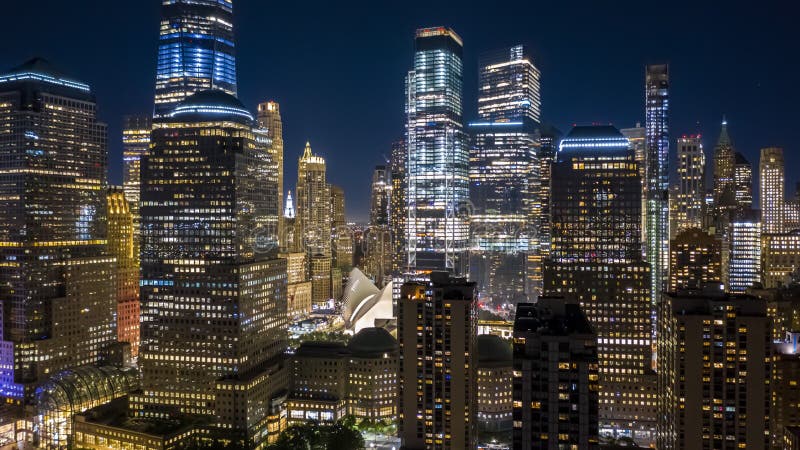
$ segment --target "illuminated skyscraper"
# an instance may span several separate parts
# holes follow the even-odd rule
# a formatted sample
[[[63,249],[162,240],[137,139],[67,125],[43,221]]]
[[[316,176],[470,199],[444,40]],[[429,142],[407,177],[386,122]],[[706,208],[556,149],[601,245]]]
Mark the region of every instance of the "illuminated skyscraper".
[[[789,284],[791,274],[800,267],[800,229],[796,229],[787,233],[773,234],[762,234],[763,274],[763,283],[765,288],[775,288]]]
[[[458,275],[466,274],[468,260],[469,228],[467,204],[469,200],[469,155],[462,123],[462,40],[453,30],[442,27],[420,29],[416,30],[414,65],[406,79],[406,142],[407,146],[406,239],[408,268],[413,271],[446,270]]]
[[[641,181],[635,155],[628,142],[615,127],[608,126],[577,126],[562,140],[557,162],[552,167],[552,252],[544,272],[544,295],[561,296],[577,300],[598,335],[598,355],[600,363],[600,433],[631,433],[639,443],[651,443],[655,417],[655,379],[652,370],[652,331],[649,265],[642,261],[640,232],[641,226]]]
[[[162,0],[156,85],[154,117],[167,116],[178,103],[195,92],[210,89],[217,89],[236,96],[237,80],[233,20],[233,0]]]
[[[646,130],[638,121],[635,128],[620,129],[620,131],[629,141],[631,148],[634,152],[635,158],[639,166],[640,176],[643,184],[642,189],[642,238],[643,242],[647,240],[647,184],[643,182],[646,178],[647,161]]]
[[[131,353],[134,357],[138,355],[140,327],[139,282],[139,258],[138,249],[134,244],[134,232],[133,215],[124,192],[121,188],[110,188],[107,196],[108,226],[108,253],[117,259],[116,272],[117,291],[116,296],[117,305],[116,318],[117,339],[121,342],[128,342],[131,346]]]
[[[532,59],[523,45],[516,45],[511,47],[485,54],[481,58],[479,65],[479,84],[478,115],[483,120],[491,122],[501,122],[526,118],[535,123],[539,123],[541,119],[540,70],[533,64]]]
[[[714,158],[714,199],[716,208],[721,208],[728,205],[735,197],[735,151],[728,133],[727,126],[727,122],[723,117],[721,132],[717,143],[715,147]]]
[[[131,409],[137,417],[156,419],[187,416],[202,418],[214,436],[232,440],[236,445],[254,448],[269,438],[269,430],[282,420],[281,410],[287,382],[283,359],[287,336],[286,260],[277,258],[275,229],[261,228],[262,223],[274,223],[274,200],[278,197],[269,148],[259,137],[254,118],[235,97],[221,91],[202,91],[184,100],[172,113],[154,123],[151,148],[142,163],[142,269],[141,290],[142,312],[140,363],[143,375],[143,394],[131,397]]]
[[[737,293],[743,293],[757,283],[761,283],[761,251],[762,247],[761,236],[761,225],[757,211],[749,210],[744,210],[737,213],[730,226],[730,248],[726,285],[728,292]]]
[[[647,200],[646,227],[645,238],[646,246],[645,253],[651,268],[652,280],[651,293],[653,306],[659,297],[667,278],[669,261],[669,205],[668,201],[669,163],[669,98],[668,94],[669,84],[668,65],[647,65],[646,70],[646,149],[645,192]]]
[[[735,198],[737,207],[747,209],[752,208],[753,198],[753,186],[752,167],[749,161],[740,152],[736,152],[735,157],[734,177],[735,189]]]
[[[306,251],[309,259],[313,256],[319,254],[330,257],[332,253],[331,244],[332,218],[331,191],[326,179],[326,166],[325,159],[318,155],[313,155],[310,143],[307,143],[303,155],[298,162],[298,170],[296,208],[295,239],[298,246]]]
[[[139,212],[141,159],[146,153],[149,147],[152,128],[152,118],[148,115],[138,115],[134,116],[125,116],[123,126],[123,181],[124,193],[129,205],[133,218],[135,253],[139,254],[139,232],[140,216]]]
[[[761,149],[761,154],[759,166],[760,184],[760,200],[763,230],[764,234],[780,233],[784,232],[785,218],[785,181],[783,152],[782,148],[771,147]]]
[[[65,76],[44,60],[34,59],[0,76],[0,192],[0,303],[3,309],[0,318],[0,396],[5,404],[21,405],[25,398],[30,400],[36,383],[66,368],[99,362],[106,347],[116,341],[114,314],[116,310],[115,260],[107,254],[106,206],[107,126],[97,121],[97,104],[88,85]]]
[[[402,285],[398,309],[398,338],[400,346],[400,403],[401,423],[399,429],[403,449],[411,450],[456,450],[476,448],[477,413],[477,300],[475,294],[475,285],[462,278],[454,278],[443,272],[432,272],[429,281],[409,282]]]
[[[770,321],[763,300],[747,296],[731,296],[700,291],[665,294],[659,303],[658,328],[658,449],[669,450],[731,449],[740,448],[763,450],[769,448],[770,435],[769,394],[771,363]]]
[[[270,101],[259,104],[257,119],[260,127],[266,129],[267,135],[271,143],[269,147],[272,161],[275,165],[277,169],[277,180],[278,194],[277,205],[284,206],[283,188],[284,190],[284,149],[282,119],[280,113],[280,105],[276,102]],[[280,247],[284,250],[287,246],[286,233],[283,214],[278,214],[278,235]]]
[[[391,172],[387,170],[386,166],[381,165],[375,167],[373,174],[371,188],[370,225],[374,226],[379,225],[388,225],[389,221],[389,203],[391,195]]]
[[[345,205],[345,194],[342,188],[331,184],[329,187],[331,203],[331,222],[332,256],[333,266],[346,273],[351,270],[353,262],[353,254],[354,246],[352,233],[346,222]]]
[[[719,242],[712,236],[698,228],[687,228],[678,233],[671,242],[670,249],[671,256],[670,261],[669,292],[674,292],[685,289],[703,289],[707,286],[712,285],[720,286],[722,282],[720,246]]]
[[[392,261],[392,270],[397,272],[407,267],[406,230],[407,215],[406,206],[407,179],[406,175],[407,153],[407,148],[403,139],[392,143],[390,167],[391,175],[390,217]]]
[[[540,104],[539,83],[540,73],[522,47],[519,45],[486,55],[481,59],[479,73],[478,122],[469,123],[469,130],[473,136],[469,168],[471,209],[470,214],[471,255],[470,260],[470,278],[477,283],[479,293],[499,303],[526,301],[528,295],[534,298],[541,289],[541,258],[537,234],[541,209],[539,198],[540,168],[537,154],[539,147],[537,132]]]
[[[676,206],[675,228],[674,233],[690,228],[701,228],[703,224],[705,188],[705,155],[700,135],[684,136],[678,139],[678,190]]]
[[[548,258],[550,254],[551,244],[550,206],[551,174],[551,169],[552,165],[555,161],[562,134],[559,130],[551,126],[541,126],[540,129],[539,141],[540,145],[539,150],[540,175],[539,184],[539,202],[541,206],[541,210],[539,219],[538,236],[540,247],[540,257],[544,260]]]

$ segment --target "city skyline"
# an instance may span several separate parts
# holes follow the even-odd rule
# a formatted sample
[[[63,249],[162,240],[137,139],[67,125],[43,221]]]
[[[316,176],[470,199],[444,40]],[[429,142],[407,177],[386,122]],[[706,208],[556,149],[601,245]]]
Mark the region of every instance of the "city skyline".
[[[286,189],[294,185],[295,159],[301,155],[306,140],[313,141],[316,150],[328,160],[331,182],[343,186],[348,196],[348,219],[365,220],[369,210],[369,176],[349,176],[353,173],[366,174],[389,157],[391,142],[402,135],[403,74],[413,59],[412,31],[420,26],[449,25],[464,38],[464,122],[476,119],[478,57],[481,53],[521,42],[530,45],[534,62],[542,71],[542,119],[567,132],[571,123],[612,123],[620,129],[645,121],[641,108],[642,67],[645,63],[670,62],[671,166],[675,160],[675,137],[701,132],[707,153],[713,148],[723,113],[728,117],[730,134],[738,150],[754,163],[761,147],[784,146],[787,169],[800,164],[800,156],[792,148],[791,106],[797,102],[797,93],[787,89],[795,60],[780,66],[771,62],[792,49],[796,32],[777,6],[751,11],[734,4],[721,11],[712,6],[694,5],[690,11],[672,3],[648,23],[637,18],[650,17],[653,11],[632,9],[621,3],[611,8],[587,5],[574,11],[549,5],[536,10],[520,5],[513,15],[506,11],[481,11],[486,27],[470,22],[477,11],[468,4],[445,3],[423,9],[417,4],[368,8],[351,16],[322,5],[309,9],[291,5],[274,5],[268,10],[257,2],[239,1],[235,20],[240,98],[251,112],[259,102],[271,99],[280,102],[285,124]],[[49,59],[66,74],[91,84],[97,95],[100,120],[109,123],[110,181],[121,183],[122,115],[151,113],[157,46],[158,3],[93,7],[90,1],[63,5],[46,0],[7,6],[9,16],[27,17],[45,7],[54,13],[40,16],[41,32],[26,37],[26,45],[15,45],[26,21],[16,21],[3,30],[1,66],[6,70],[36,55]],[[378,58],[363,58],[362,52],[346,52],[358,40],[366,52],[380,50]],[[596,32],[617,19],[626,26],[594,38]],[[798,173],[787,170],[787,196],[792,196]],[[760,32],[737,35],[736,29],[745,25]],[[371,110],[366,115],[338,114],[342,110]],[[568,35],[557,32],[566,21],[575,32]],[[749,60],[743,68],[736,63],[743,51]],[[526,20],[535,20],[538,27],[518,27]],[[261,27],[259,23],[274,17],[274,27]],[[640,33],[651,28],[660,32],[654,37]],[[324,83],[317,65],[328,69]],[[361,139],[352,140],[353,130],[362,130]],[[626,37],[634,33],[641,37],[633,44]],[[325,41],[325,52],[316,43]],[[686,27],[675,26],[679,18]]]

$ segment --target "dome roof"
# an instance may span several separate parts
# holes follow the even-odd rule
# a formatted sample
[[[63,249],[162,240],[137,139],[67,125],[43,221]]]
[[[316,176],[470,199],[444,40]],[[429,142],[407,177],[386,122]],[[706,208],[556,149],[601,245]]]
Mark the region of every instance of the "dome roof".
[[[477,350],[478,364],[481,365],[485,363],[503,363],[512,364],[513,356],[511,345],[505,340],[498,336],[485,334],[486,335],[479,335],[477,339]]]
[[[398,347],[397,341],[386,329],[370,327],[364,328],[353,336],[348,345],[349,350],[355,355],[366,354],[385,353],[395,351]]]
[[[238,99],[232,95],[220,90],[204,90],[193,94],[185,99],[175,107],[169,115],[170,118],[178,118],[182,120],[206,120],[210,119],[223,120],[230,120],[249,124],[254,121],[254,117]]]
[[[66,89],[81,91],[86,94],[90,93],[90,86],[66,76],[48,61],[42,58],[37,57],[29,60],[21,65],[10,70],[6,73],[0,74],[0,83],[11,82],[21,82],[30,81],[44,83]]]

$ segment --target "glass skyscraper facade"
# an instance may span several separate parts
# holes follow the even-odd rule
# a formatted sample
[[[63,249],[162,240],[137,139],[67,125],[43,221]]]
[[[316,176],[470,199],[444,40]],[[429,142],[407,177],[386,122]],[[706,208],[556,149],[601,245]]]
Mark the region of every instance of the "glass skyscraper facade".
[[[134,416],[154,419],[184,416],[204,417],[212,431],[244,447],[255,448],[268,437],[268,429],[281,421],[281,399],[287,385],[282,357],[287,345],[287,260],[277,258],[277,231],[263,224],[276,224],[274,203],[279,195],[268,143],[259,137],[254,118],[237,99],[221,91],[202,91],[182,102],[167,118],[155,120],[151,149],[142,161],[141,334],[140,363],[143,375],[143,394],[131,397],[131,409]]]
[[[538,239],[538,220],[541,214],[539,198],[540,171],[539,162],[538,120],[540,113],[540,73],[522,47],[519,45],[484,55],[481,59],[479,69],[478,121],[469,124],[469,129],[472,139],[470,150],[470,233],[471,239],[470,278],[477,283],[479,294],[498,303],[525,301],[530,295],[534,296],[541,290],[541,257]]]
[[[237,79],[233,17],[233,0],[162,0],[158,55],[154,117],[163,117],[185,98],[196,92],[209,89],[218,89],[233,95],[237,94]]]
[[[114,259],[107,254],[106,198],[107,126],[97,121],[97,107],[90,86],[63,75],[44,60],[34,59],[0,76],[0,177],[0,298],[0,396],[6,404],[21,404],[32,395],[35,384],[66,368],[100,361],[107,346],[116,341],[114,326],[115,297]]]
[[[654,306],[659,297],[667,278],[669,262],[669,204],[668,200],[669,178],[669,130],[668,126],[669,112],[669,74],[667,65],[647,65],[646,70],[646,106],[645,137],[646,155],[645,166],[646,224],[645,240],[646,244],[645,254],[652,270],[652,298]]]
[[[434,270],[446,270],[459,276],[467,272],[469,233],[469,154],[462,122],[463,42],[453,30],[442,27],[420,29],[416,31],[414,65],[406,79],[406,136],[407,152],[406,231],[407,261],[410,271],[423,272]]]

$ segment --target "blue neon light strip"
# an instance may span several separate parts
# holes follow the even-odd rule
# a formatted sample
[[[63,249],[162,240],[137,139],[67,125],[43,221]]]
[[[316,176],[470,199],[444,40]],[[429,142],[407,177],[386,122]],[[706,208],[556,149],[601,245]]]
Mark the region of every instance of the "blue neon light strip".
[[[207,114],[222,115],[229,114],[245,118],[251,121],[254,120],[253,116],[245,110],[221,106],[211,105],[199,105],[193,106],[177,106],[174,111],[168,115],[172,118],[184,114]]]
[[[86,84],[55,77],[39,73],[31,72],[22,73],[0,76],[0,83],[27,80],[32,80],[46,82],[52,84],[73,88],[87,92],[90,92],[90,87]]]

